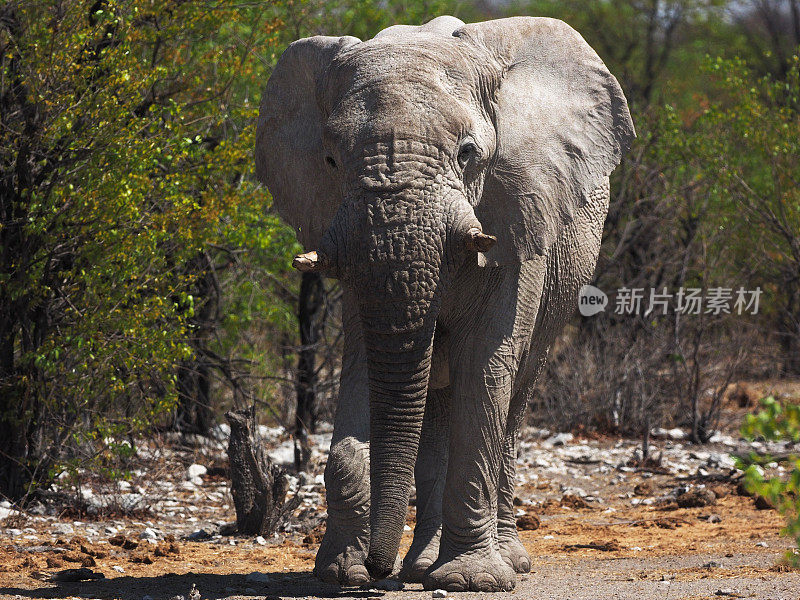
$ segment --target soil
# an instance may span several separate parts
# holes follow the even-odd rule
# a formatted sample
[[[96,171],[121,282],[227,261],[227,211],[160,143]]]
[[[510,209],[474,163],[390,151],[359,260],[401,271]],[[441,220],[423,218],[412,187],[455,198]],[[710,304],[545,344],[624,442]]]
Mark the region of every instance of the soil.
[[[780,534],[785,519],[773,509],[759,509],[754,498],[737,494],[740,475],[728,455],[753,447],[734,435],[721,435],[710,445],[696,447],[678,439],[653,439],[650,460],[642,460],[635,440],[573,438],[536,430],[526,430],[521,444],[516,505],[521,538],[532,558],[533,573],[518,577],[516,590],[508,594],[448,594],[459,598],[616,599],[620,600],[742,598],[800,600],[800,571],[790,569],[783,559],[793,544]],[[118,496],[135,495],[148,499],[135,517],[115,517],[102,510],[70,518],[64,513],[14,513],[0,522],[0,598],[118,598],[129,600],[252,598],[341,598],[428,599],[432,594],[410,584],[401,591],[385,591],[377,588],[344,590],[318,582],[310,575],[324,524],[324,494],[321,479],[330,433],[317,436],[313,472],[292,478],[292,491],[302,496],[304,503],[281,532],[265,540],[225,535],[225,524],[235,520],[228,484],[219,468],[212,468],[199,479],[187,482],[186,467],[196,462],[219,466],[225,443],[145,451],[142,459],[147,465]],[[103,574],[105,579],[55,584],[48,578],[65,569],[84,567]],[[286,456],[287,436],[268,430],[274,457]],[[411,505],[401,553],[410,545],[416,509]],[[201,530],[209,533],[206,540],[186,539]],[[200,596],[190,595],[194,584]]]
[[[719,598],[718,592],[734,592],[729,597],[800,600],[800,572],[786,568],[781,556],[791,545],[779,533],[784,521],[776,512],[757,510],[752,499],[729,493],[710,508],[628,507],[621,504],[613,515],[594,508],[576,510],[559,506],[545,510],[538,530],[521,532],[521,537],[533,560],[533,573],[519,578],[517,590],[508,597],[541,598]],[[430,598],[430,592],[422,592],[420,586],[408,586],[401,592],[359,590],[345,591],[317,582],[310,573],[318,543],[306,543],[287,535],[263,547],[249,540],[230,538],[238,544],[179,541],[154,545],[140,540],[136,548],[125,549],[102,540],[92,543],[82,539],[58,539],[50,544],[5,544],[0,550],[0,596],[15,598],[109,598],[166,600],[182,594],[185,598],[194,583],[203,598],[253,597]],[[79,558],[89,558],[92,570],[106,574],[105,580],[56,584],[40,581],[42,574],[80,565]],[[249,573],[267,573],[269,582],[247,581]],[[707,520],[712,511],[721,521],[713,524]],[[412,538],[408,532],[403,539],[406,549]]]

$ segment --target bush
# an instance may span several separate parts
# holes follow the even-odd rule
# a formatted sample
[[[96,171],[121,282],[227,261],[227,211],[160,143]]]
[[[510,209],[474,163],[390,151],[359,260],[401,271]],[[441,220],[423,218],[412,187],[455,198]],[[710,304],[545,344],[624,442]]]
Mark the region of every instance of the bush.
[[[268,67],[252,49],[269,52],[276,26],[258,8],[225,1],[213,4],[131,1],[49,3],[39,1],[6,4],[0,11],[0,391],[0,494],[16,499],[67,464],[77,461],[108,469],[128,452],[134,434],[164,422],[175,406],[178,366],[191,361],[201,334],[194,311],[204,306],[198,282],[245,251],[269,264],[273,281],[281,278],[295,245],[292,234],[267,212],[270,197],[250,177],[257,95]]]
[[[772,462],[775,457],[767,453],[752,453],[748,460],[740,460],[739,467],[745,469],[745,479],[747,488],[753,493],[764,497],[786,517],[787,523],[783,533],[793,538],[800,550],[800,452],[793,452],[779,458],[787,462],[786,476],[765,478],[763,471],[758,465]],[[761,400],[762,410],[755,414],[747,415],[742,428],[742,433],[749,441],[758,438],[774,442],[787,442],[797,444],[800,440],[800,405],[781,402],[772,397]],[[800,566],[800,554],[789,551],[786,558],[795,566]]]

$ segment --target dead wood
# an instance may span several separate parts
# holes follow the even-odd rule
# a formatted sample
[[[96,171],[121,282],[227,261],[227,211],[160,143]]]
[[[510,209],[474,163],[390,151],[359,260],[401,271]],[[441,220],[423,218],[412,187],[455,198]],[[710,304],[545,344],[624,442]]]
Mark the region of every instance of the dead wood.
[[[236,512],[238,533],[248,535],[271,535],[278,526],[300,503],[300,498],[296,495],[285,503],[286,494],[288,490],[288,480],[283,469],[272,463],[258,438],[255,417],[255,405],[248,409],[232,411],[225,414],[231,428],[228,448],[229,470],[232,483],[231,490]]]

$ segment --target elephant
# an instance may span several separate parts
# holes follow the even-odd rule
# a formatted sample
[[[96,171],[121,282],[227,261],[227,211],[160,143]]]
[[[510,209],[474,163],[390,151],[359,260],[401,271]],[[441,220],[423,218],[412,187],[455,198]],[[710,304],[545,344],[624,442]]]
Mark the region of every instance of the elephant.
[[[517,435],[534,385],[555,338],[576,309],[579,290],[593,276],[609,201],[609,178],[636,135],[622,88],[592,48],[566,23],[550,18],[514,17],[469,24],[444,15],[421,26],[394,25],[365,42],[353,37],[314,36],[293,42],[282,54],[262,93],[255,144],[256,176],[271,192],[276,210],[294,229],[306,252],[293,258],[294,268],[340,279],[343,292],[344,345],[340,386],[332,443],[324,475],[328,512],[326,529],[313,572],[323,580],[349,587],[394,575],[430,589],[489,591],[513,590],[517,572],[529,572],[532,563],[517,535],[513,503]],[[398,555],[413,485],[416,489],[417,520],[412,546],[402,562]]]

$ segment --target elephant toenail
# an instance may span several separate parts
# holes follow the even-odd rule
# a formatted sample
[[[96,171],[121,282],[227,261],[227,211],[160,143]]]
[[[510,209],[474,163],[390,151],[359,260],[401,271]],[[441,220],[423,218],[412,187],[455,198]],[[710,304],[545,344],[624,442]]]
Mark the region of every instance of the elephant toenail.
[[[370,578],[365,567],[362,565],[354,565],[347,569],[345,580],[342,584],[344,585],[357,586],[363,585],[369,582]]]
[[[459,573],[452,573],[443,579],[443,587],[449,591],[468,591],[469,587],[465,577]]]

